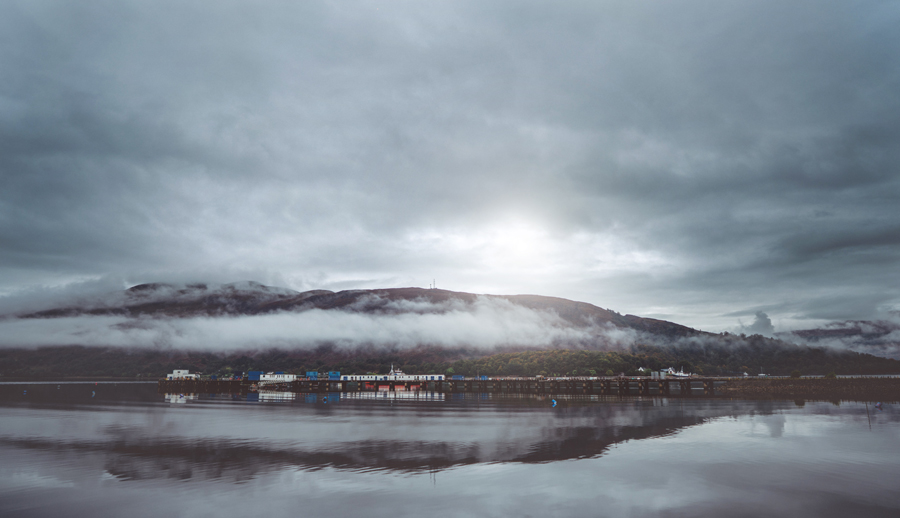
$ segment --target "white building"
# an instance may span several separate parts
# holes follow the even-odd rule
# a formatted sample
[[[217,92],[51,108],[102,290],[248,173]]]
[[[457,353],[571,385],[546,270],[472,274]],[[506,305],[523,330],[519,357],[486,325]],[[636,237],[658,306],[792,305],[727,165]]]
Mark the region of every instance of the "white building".
[[[406,375],[399,369],[395,369],[392,363],[391,370],[388,375],[341,375],[341,381],[437,381],[444,380],[444,375],[429,374],[425,375]]]
[[[296,381],[297,375],[295,374],[278,373],[270,372],[266,374],[261,374],[259,381],[276,382],[291,382]]]
[[[173,373],[167,375],[167,380],[195,380],[199,379],[199,374],[190,374],[188,370],[173,370]]]

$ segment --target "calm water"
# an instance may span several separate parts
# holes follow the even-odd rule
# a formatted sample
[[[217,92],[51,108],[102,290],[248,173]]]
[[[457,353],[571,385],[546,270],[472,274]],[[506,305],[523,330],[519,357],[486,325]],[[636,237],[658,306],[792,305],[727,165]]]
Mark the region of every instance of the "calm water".
[[[157,395],[155,384],[0,384],[0,516],[248,516],[315,515],[384,517],[409,516],[842,516],[900,516],[900,409],[892,403],[879,410],[870,403],[851,403],[655,398],[558,398],[555,409],[548,398],[475,395],[448,398],[438,394],[384,394],[350,397],[332,393],[326,403],[319,396],[266,394],[250,397]]]

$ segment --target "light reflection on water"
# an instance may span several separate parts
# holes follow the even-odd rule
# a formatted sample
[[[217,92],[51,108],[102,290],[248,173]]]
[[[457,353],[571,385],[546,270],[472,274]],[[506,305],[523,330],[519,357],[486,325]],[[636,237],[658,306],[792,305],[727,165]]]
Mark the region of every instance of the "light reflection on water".
[[[501,516],[722,516],[900,516],[900,501],[896,481],[900,471],[900,413],[893,404],[877,410],[872,404],[663,398],[559,397],[554,409],[548,397],[425,393],[297,394],[266,392],[247,395],[157,395],[155,384],[0,385],[0,516],[210,516],[276,513],[389,516],[419,514]]]

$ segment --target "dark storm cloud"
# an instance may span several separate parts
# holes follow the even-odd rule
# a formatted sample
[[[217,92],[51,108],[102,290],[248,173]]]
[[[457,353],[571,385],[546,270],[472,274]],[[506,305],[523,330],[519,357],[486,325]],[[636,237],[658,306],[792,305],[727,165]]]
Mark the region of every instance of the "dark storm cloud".
[[[168,280],[257,280],[298,288],[425,284],[437,276],[446,287],[469,291],[533,292],[570,297],[637,314],[658,315],[697,327],[734,327],[738,316],[765,310],[777,329],[798,321],[871,317],[900,306],[897,280],[900,107],[900,9],[891,2],[650,2],[646,3],[436,2],[28,2],[6,2],[0,8],[0,292],[34,295],[59,284],[80,287]],[[532,247],[497,246],[511,220],[540,229]]]

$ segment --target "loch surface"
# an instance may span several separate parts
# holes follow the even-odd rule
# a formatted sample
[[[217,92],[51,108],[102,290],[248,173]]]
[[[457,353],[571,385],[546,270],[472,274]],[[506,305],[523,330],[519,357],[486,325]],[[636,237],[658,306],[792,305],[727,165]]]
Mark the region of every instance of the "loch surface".
[[[900,410],[897,405],[860,402],[766,401],[713,398],[608,397],[414,393],[326,394],[265,393],[245,395],[159,395],[155,383],[1,383],[0,392],[0,516],[358,516],[717,516],[900,516]]]

